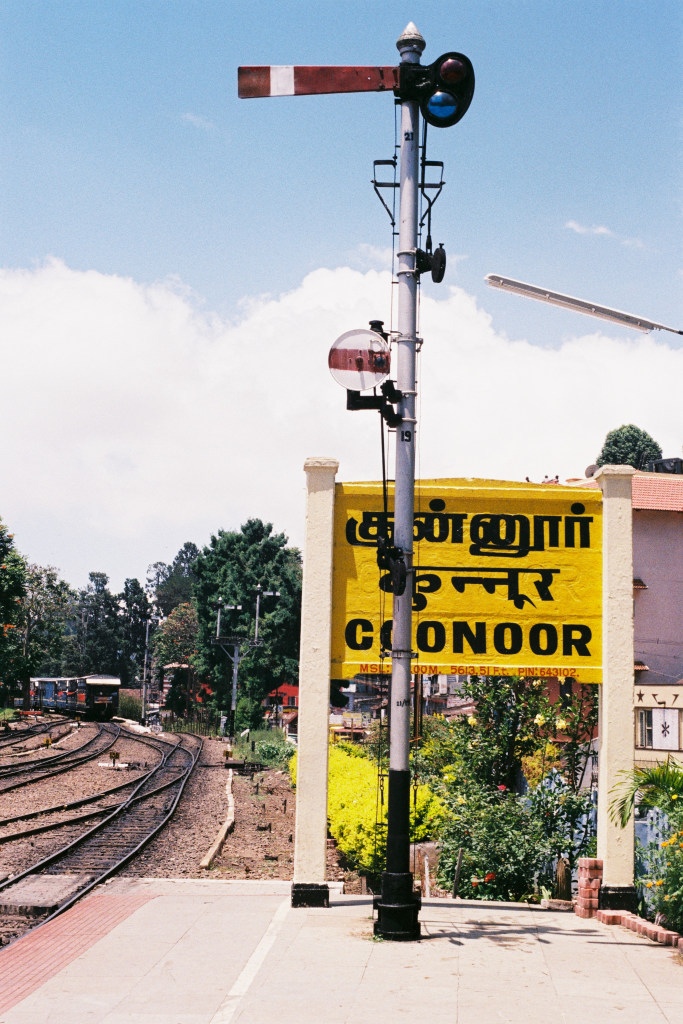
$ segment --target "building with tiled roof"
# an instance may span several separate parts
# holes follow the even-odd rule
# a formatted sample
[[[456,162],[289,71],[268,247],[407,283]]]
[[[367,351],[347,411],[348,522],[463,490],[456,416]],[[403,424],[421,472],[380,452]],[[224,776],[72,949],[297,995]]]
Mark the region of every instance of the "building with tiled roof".
[[[634,606],[634,687],[636,763],[643,764],[664,760],[669,755],[683,762],[683,575],[683,473],[639,472],[632,477]],[[582,485],[597,488],[597,483],[589,479]]]
[[[676,512],[683,512],[683,475],[648,473],[636,473],[632,480],[632,502],[634,510],[658,510]]]

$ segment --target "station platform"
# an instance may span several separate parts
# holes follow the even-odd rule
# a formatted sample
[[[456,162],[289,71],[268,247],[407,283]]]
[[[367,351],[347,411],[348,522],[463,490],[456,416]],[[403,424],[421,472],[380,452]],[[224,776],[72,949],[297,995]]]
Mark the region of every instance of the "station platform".
[[[683,1024],[683,965],[680,954],[621,928],[527,905],[425,899],[420,916],[423,937],[419,942],[401,943],[373,940],[371,897],[345,896],[332,890],[329,909],[291,909],[289,883],[116,878],[60,916],[0,951],[0,1024],[383,1024],[578,1024]]]

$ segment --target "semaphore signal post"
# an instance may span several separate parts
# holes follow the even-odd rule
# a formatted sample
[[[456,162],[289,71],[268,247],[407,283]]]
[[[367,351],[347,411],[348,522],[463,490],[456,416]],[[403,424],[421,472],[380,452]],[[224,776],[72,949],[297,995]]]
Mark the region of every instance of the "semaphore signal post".
[[[420,274],[430,269],[436,283],[444,277],[445,254],[441,246],[432,254],[430,238],[425,253],[418,249],[419,155],[420,115],[435,128],[455,125],[467,112],[474,90],[474,72],[468,57],[453,51],[445,53],[429,66],[419,63],[426,42],[411,22],[396,42],[401,58],[398,67],[341,67],[305,66],[240,67],[238,74],[238,91],[241,98],[274,97],[342,92],[392,91],[401,108],[398,255],[398,304],[396,344],[397,362],[396,381],[383,385],[384,398],[362,398],[350,389],[348,408],[379,408],[388,424],[397,431],[394,501],[394,532],[391,546],[378,554],[394,577],[391,652],[392,667],[390,691],[391,713],[386,869],[382,877],[382,892],[374,902],[378,913],[375,934],[394,940],[412,940],[420,937],[419,913],[420,899],[414,893],[409,861],[410,770],[409,765],[412,644],[413,522],[415,501],[417,298]],[[375,384],[360,384],[358,390]]]

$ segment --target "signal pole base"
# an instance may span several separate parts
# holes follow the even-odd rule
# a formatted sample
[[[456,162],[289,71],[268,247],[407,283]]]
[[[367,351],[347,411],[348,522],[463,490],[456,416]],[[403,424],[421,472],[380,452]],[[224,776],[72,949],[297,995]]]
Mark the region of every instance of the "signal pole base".
[[[409,872],[394,873],[385,871],[382,875],[382,894],[374,899],[373,906],[377,911],[378,917],[374,924],[374,935],[391,941],[417,941],[421,938],[418,916],[421,906],[421,896],[413,891],[413,874]]]

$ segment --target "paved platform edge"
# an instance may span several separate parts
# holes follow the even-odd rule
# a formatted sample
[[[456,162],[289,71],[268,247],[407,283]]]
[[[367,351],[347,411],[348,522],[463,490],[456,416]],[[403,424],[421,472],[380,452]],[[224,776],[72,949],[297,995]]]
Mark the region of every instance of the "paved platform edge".
[[[158,896],[157,892],[146,888],[126,892],[99,892],[91,895],[58,917],[31,931],[0,951],[0,1013],[10,1009],[37,989],[92,946],[143,905]]]

